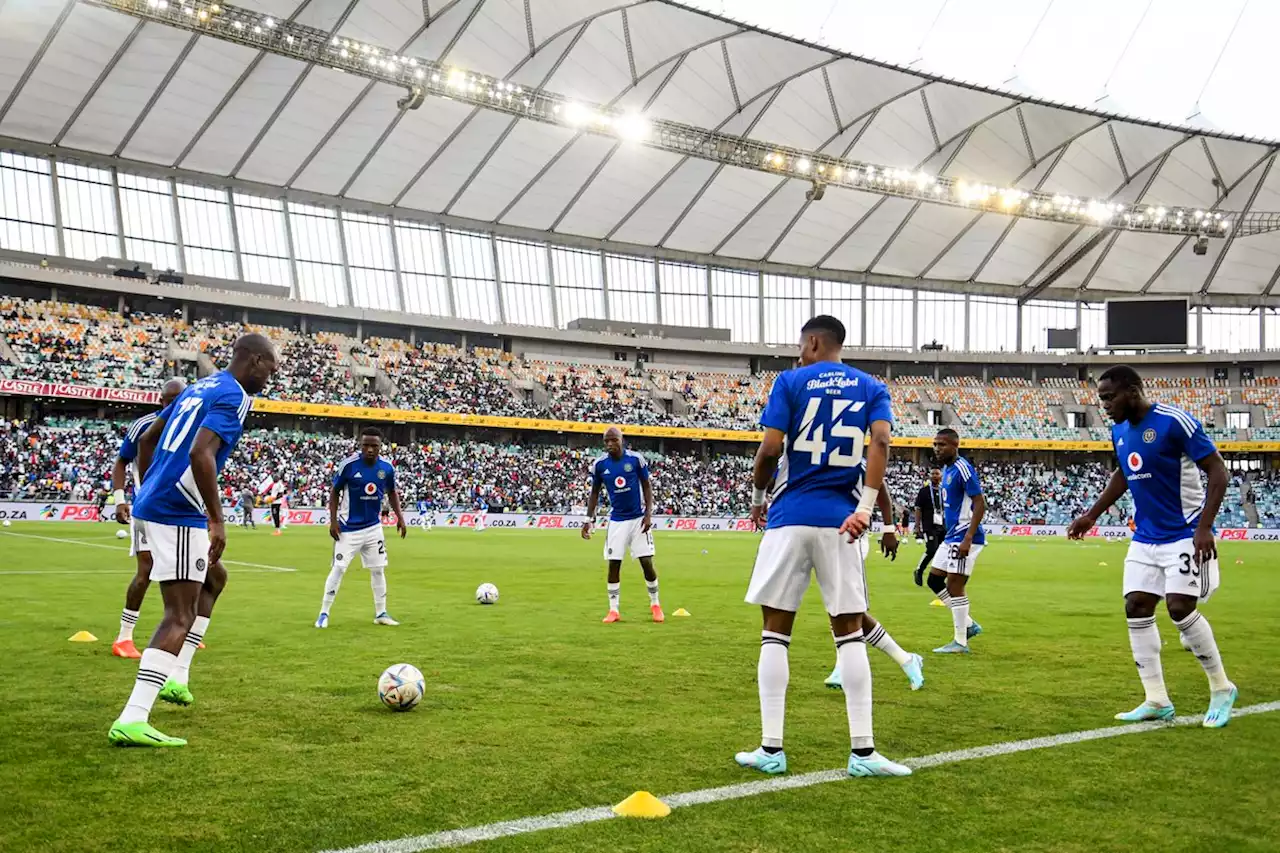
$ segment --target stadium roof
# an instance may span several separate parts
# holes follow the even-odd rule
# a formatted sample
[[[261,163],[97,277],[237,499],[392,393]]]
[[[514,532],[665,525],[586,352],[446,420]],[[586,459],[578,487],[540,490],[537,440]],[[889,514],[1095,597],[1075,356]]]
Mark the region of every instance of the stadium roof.
[[[1015,216],[832,186],[821,201],[807,201],[809,182],[640,145],[435,96],[411,111],[396,107],[402,88],[72,0],[0,0],[0,147],[168,169],[173,176],[236,186],[288,188],[359,208],[364,201],[477,229],[504,228],[504,232],[713,263],[762,262],[768,270],[868,274],[868,281],[1045,295],[1169,293],[1269,297],[1280,273],[1280,231],[1214,234],[1204,255],[1194,255],[1192,237]],[[566,96],[791,148],[992,184],[1132,204],[1243,212],[1280,211],[1280,179],[1274,142],[1132,119],[997,92],[831,51],[661,0],[609,4],[592,0],[246,0],[241,6],[415,57],[434,60]]]

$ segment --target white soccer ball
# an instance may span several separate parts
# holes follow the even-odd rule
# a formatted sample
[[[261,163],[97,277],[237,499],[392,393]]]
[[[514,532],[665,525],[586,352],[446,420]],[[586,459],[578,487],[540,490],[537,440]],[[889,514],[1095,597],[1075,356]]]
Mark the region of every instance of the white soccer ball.
[[[381,702],[393,711],[408,711],[417,705],[422,698],[425,690],[424,676],[416,667],[406,663],[401,663],[388,668],[381,675],[378,681],[378,695]]]
[[[116,531],[115,535],[117,539],[122,540],[128,538],[128,534],[126,530],[121,529]]]
[[[3,527],[7,528],[12,526],[11,525],[11,521],[7,519],[6,518],[3,522]]]
[[[496,586],[491,583],[483,583],[476,589],[476,599],[479,604],[490,605],[496,603],[499,598],[499,592]]]

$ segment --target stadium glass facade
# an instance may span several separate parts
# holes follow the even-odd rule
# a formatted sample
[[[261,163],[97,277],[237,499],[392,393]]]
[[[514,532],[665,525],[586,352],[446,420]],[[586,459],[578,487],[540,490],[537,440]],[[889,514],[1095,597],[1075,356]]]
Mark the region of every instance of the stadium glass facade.
[[[948,349],[987,352],[1045,351],[1047,328],[1079,328],[1081,350],[1105,346],[1105,312],[1101,303],[1035,299],[1020,307],[1014,298],[879,286],[694,265],[451,229],[418,221],[362,213],[0,151],[0,248],[81,259],[124,258],[189,274],[288,287],[294,297],[308,302],[560,329],[579,317],[729,329],[736,343],[789,344],[805,318],[815,313],[833,314],[846,322],[851,346],[912,350],[935,342]],[[1189,343],[1210,352],[1243,352],[1280,346],[1280,316],[1270,309],[1203,306],[1189,315]]]

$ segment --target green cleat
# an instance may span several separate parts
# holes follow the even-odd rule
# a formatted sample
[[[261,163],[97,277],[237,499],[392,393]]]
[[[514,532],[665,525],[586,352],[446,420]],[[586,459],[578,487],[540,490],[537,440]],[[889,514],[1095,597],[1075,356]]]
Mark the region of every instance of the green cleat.
[[[117,720],[109,730],[108,739],[113,745],[122,746],[173,748],[186,746],[187,741],[180,738],[171,737],[160,732],[145,721],[130,723],[123,723]]]
[[[159,698],[163,701],[181,706],[191,706],[194,702],[194,697],[188,686],[168,679],[159,694]]]
[[[838,665],[832,670],[830,675],[825,679],[824,684],[827,688],[840,690],[842,687],[842,681]]]

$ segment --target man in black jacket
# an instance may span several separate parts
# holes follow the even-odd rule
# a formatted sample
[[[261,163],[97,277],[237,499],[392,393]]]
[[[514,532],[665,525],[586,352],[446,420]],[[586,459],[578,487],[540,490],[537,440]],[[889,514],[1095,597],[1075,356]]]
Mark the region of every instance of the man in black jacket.
[[[943,517],[943,511],[941,487],[941,470],[935,467],[929,471],[929,481],[918,493],[915,504],[915,532],[917,537],[924,536],[926,543],[926,551],[913,575],[913,580],[917,586],[923,586],[923,575],[929,566],[946,533]]]

